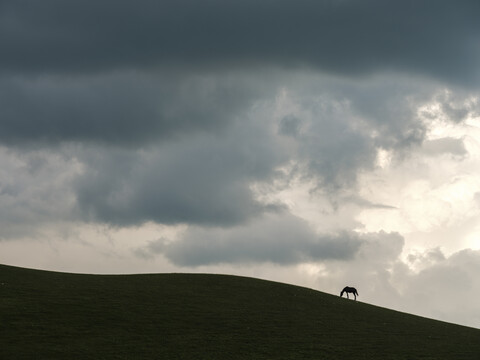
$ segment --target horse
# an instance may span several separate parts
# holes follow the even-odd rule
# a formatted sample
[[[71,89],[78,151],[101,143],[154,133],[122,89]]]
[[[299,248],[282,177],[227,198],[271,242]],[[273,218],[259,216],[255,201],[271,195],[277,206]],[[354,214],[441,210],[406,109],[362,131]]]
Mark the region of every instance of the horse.
[[[347,286],[341,291],[340,296],[343,297],[343,293],[345,292],[347,296],[347,298],[349,298],[348,293],[352,293],[354,296],[355,301],[357,296],[359,295],[357,291],[354,287],[349,287]]]

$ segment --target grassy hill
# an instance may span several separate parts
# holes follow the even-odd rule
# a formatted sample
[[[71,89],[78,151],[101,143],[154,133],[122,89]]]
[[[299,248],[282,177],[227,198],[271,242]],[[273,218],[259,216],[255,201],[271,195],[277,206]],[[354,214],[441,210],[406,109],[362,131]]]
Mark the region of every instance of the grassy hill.
[[[124,275],[80,275],[31,270],[0,265],[0,359],[268,359],[480,359],[480,330],[423,318],[385,309],[300,287],[249,278],[220,275],[180,274]]]

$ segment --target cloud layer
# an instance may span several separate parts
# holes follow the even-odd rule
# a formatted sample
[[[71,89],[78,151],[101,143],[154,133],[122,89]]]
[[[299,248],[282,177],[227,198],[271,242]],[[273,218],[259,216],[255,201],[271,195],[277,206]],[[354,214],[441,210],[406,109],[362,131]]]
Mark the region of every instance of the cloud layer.
[[[136,146],[177,136],[195,131],[218,131],[236,117],[240,111],[249,105],[257,95],[255,88],[246,84],[238,78],[233,83],[228,77],[216,76],[188,76],[157,73],[150,74],[130,72],[122,73],[81,76],[0,77],[1,110],[0,139],[3,143],[14,144],[21,142],[41,142],[54,143],[74,141]]]
[[[204,229],[192,228],[179,241],[169,242],[162,239],[151,243],[137,251],[137,255],[144,256],[163,254],[176,265],[191,267],[206,265],[245,263],[271,263],[281,265],[299,264],[303,262],[333,260],[351,260],[365,241],[362,237],[354,233],[347,233],[316,235],[305,222],[298,218],[286,214],[278,216],[269,215],[265,218],[260,218],[241,228],[221,229]]]
[[[356,74],[395,70],[427,74],[451,81],[474,84],[478,77],[477,67],[479,51],[475,41],[480,31],[476,15],[479,10],[478,2],[423,1],[419,3],[407,3],[396,1],[289,1],[215,1],[200,2],[189,0],[156,2],[148,0],[136,2],[103,0],[94,2],[74,1],[67,4],[54,1],[2,1],[2,32],[1,45],[5,52],[0,65],[3,71],[28,72],[84,72],[164,66],[184,66],[188,68],[276,64],[281,66],[304,65],[339,73]]]

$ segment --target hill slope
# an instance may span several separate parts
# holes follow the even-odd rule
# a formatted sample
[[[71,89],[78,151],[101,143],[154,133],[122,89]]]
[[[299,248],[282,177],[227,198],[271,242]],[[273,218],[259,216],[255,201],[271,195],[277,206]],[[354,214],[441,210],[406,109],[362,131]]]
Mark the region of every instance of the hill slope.
[[[300,287],[249,278],[220,275],[180,274],[124,275],[80,275],[31,270],[0,265],[0,359],[294,359],[440,359],[480,359],[480,330],[427,319],[385,309]]]

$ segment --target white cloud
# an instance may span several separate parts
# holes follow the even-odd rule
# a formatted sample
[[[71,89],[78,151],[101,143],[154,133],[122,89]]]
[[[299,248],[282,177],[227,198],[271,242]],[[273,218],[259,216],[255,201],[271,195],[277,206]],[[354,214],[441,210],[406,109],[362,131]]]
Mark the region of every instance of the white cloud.
[[[366,173],[361,177],[360,193],[372,202],[387,203],[394,206],[396,210],[376,209],[363,209],[356,219],[365,225],[365,231],[377,231],[381,229],[388,231],[400,231],[405,237],[408,249],[412,248],[427,249],[435,244],[441,247],[449,253],[455,252],[469,246],[471,241],[471,232],[478,228],[479,207],[475,199],[480,187],[480,176],[477,171],[480,160],[480,153],[475,150],[480,140],[480,132],[473,117],[461,122],[448,122],[440,112],[429,118],[427,137],[433,140],[427,140],[420,146],[413,148],[408,156],[398,159],[387,158],[373,173]]]

